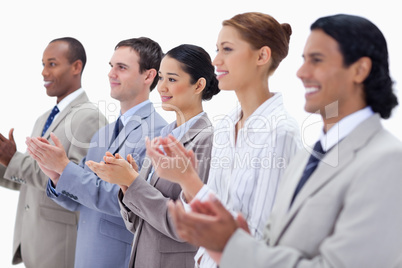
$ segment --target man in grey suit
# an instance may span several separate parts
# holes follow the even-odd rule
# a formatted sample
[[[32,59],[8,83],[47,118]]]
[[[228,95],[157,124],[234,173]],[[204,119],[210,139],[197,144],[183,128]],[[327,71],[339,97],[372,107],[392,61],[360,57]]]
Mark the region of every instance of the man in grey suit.
[[[191,205],[195,212],[186,214],[178,203],[169,205],[179,233],[187,241],[215,251],[213,255],[222,267],[402,267],[401,251],[402,247],[402,193],[402,143],[381,126],[380,117],[386,119],[398,103],[392,89],[392,81],[389,75],[387,46],[384,36],[376,26],[366,19],[349,15],[335,15],[318,19],[311,27],[311,33],[306,43],[303,55],[304,62],[297,74],[306,88],[306,99],[305,110],[312,113],[320,112],[324,125],[322,135],[311,155],[304,150],[291,162],[283,178],[275,205],[266,228],[266,243],[256,241],[241,228],[247,229],[241,216],[235,220],[216,199],[202,204],[198,200]]]
[[[9,134],[9,140],[0,134],[0,185],[12,189],[20,190],[14,234],[13,253],[12,263],[17,264],[23,262],[26,267],[38,267],[45,268],[64,267],[68,268],[73,266],[77,230],[78,214],[69,211],[56,204],[46,196],[46,188],[48,177],[40,169],[36,162],[29,155],[17,151],[13,135],[13,128]],[[33,128],[32,137],[40,136],[46,140],[50,140],[50,132],[54,133],[60,137],[60,143],[66,149],[68,160],[78,163],[85,154],[90,146],[90,139],[97,130],[105,125],[106,119],[93,104],[89,103],[88,97],[81,87],[81,77],[86,61],[86,54],[84,48],[80,42],[73,38],[66,37],[52,40],[43,53],[43,74],[46,91],[48,96],[57,98],[57,104],[53,110],[54,112],[49,111],[38,118]]]
[[[158,43],[148,38],[142,37],[120,41],[116,46],[114,53],[110,61],[111,70],[109,76],[112,97],[120,102],[121,111],[118,120],[99,130],[93,137],[91,142],[96,145],[90,148],[87,154],[78,165],[69,161],[63,148],[59,143],[56,136],[52,136],[55,145],[50,145],[40,139],[32,139],[28,141],[28,147],[33,157],[50,177],[47,189],[48,195],[57,203],[72,211],[80,211],[80,217],[78,227],[77,244],[74,268],[99,267],[109,268],[128,267],[133,239],[133,234],[127,230],[120,214],[120,209],[117,197],[120,187],[103,181],[84,164],[89,160],[100,162],[107,152],[124,156],[129,155],[128,159],[134,159],[140,168],[145,156],[145,137],[153,138],[160,135],[160,130],[166,125],[166,121],[157,113],[149,99],[150,91],[154,89],[158,81],[158,71],[163,53]]]

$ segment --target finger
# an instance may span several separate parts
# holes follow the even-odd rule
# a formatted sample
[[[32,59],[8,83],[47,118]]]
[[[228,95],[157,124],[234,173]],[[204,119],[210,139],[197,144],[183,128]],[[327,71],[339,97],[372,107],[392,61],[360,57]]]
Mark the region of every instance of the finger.
[[[125,159],[118,153],[116,153],[115,156],[116,159]]]
[[[250,232],[247,221],[246,220],[241,213],[239,213],[236,219],[237,223],[237,224],[240,228],[244,230],[248,233],[250,233]]]
[[[108,151],[105,153],[106,156],[113,157],[113,154]]]
[[[37,139],[43,143],[50,145],[50,142],[46,139],[42,137],[38,137],[35,139]]]
[[[9,139],[14,145],[15,143],[15,141],[13,136],[14,128],[11,128],[9,132]]]
[[[201,202],[201,201],[197,199],[198,200],[193,200],[191,203],[191,207],[192,211],[203,214],[207,215],[211,215],[211,216],[215,215],[213,210],[208,202]]]
[[[64,151],[64,148],[61,142],[57,136],[52,132],[50,134],[52,140],[56,146],[63,149]]]

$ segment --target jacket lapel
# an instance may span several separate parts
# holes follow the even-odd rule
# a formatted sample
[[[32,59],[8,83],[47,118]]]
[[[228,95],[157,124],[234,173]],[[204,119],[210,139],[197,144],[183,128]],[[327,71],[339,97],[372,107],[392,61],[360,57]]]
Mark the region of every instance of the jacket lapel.
[[[50,133],[54,131],[57,127],[71,112],[74,107],[82,104],[86,102],[90,102],[85,92],[81,94],[68,105],[56,118],[51,124],[45,133],[43,137],[43,138],[48,139],[50,138]],[[45,122],[46,122],[48,115],[49,117],[50,112],[46,114]],[[72,131],[67,129],[66,129],[66,131]],[[93,109],[92,105],[90,109]],[[42,129],[39,131],[42,131],[43,127],[42,125]]]
[[[122,154],[122,157],[125,157],[124,144],[129,135],[135,130],[140,127],[144,120],[153,114],[155,110],[152,103],[148,103],[133,114],[130,119],[120,132],[117,138],[112,142],[110,141],[114,128],[116,121],[113,125],[109,125],[109,146],[108,151],[113,154],[118,152]],[[141,139],[145,139],[145,136],[142,136]],[[138,133],[138,135],[142,135],[144,133]],[[151,125],[147,127],[152,127]],[[152,124],[152,119],[151,122]]]
[[[277,244],[280,238],[293,219],[303,206],[307,199],[316,193],[330,181],[335,178],[338,173],[350,164],[355,157],[357,152],[382,128],[379,117],[377,113],[363,122],[338,144],[327,153],[318,166],[316,170],[311,176],[302,189],[294,201],[291,208],[289,209],[290,202],[309,156],[308,154],[302,164],[298,167],[296,172],[292,173],[293,177],[291,183],[287,185],[286,191],[280,193],[286,195],[280,201],[287,201],[280,204],[280,211],[277,216],[283,216],[277,223],[272,233],[272,244]]]

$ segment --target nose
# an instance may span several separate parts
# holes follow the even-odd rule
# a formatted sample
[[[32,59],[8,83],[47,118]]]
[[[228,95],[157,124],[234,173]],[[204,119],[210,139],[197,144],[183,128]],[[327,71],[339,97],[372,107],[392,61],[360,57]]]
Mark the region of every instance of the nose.
[[[116,74],[113,67],[112,67],[109,72],[108,75],[109,78],[116,78]]]
[[[307,67],[305,61],[300,67],[297,72],[296,74],[298,78],[302,79],[306,77],[307,75],[307,70],[308,72]]]
[[[157,86],[157,89],[159,93],[163,92],[167,92],[168,90],[166,84],[163,79],[159,79]]]
[[[218,52],[214,59],[212,63],[214,66],[220,66],[222,64],[222,60],[219,52]]]
[[[48,75],[48,71],[46,67],[47,66],[43,66],[43,68],[42,73],[41,73],[43,77],[46,77]]]

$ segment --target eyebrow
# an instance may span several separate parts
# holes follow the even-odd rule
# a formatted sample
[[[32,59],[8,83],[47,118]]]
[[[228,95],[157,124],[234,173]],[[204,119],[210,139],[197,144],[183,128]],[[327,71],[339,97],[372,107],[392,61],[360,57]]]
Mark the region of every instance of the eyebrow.
[[[170,75],[181,77],[176,73],[173,73],[169,72],[165,74]],[[161,71],[159,71],[158,74],[162,75]]]
[[[224,41],[219,44],[217,44],[217,46],[220,45],[222,46],[226,44],[233,44],[233,43],[228,41]]]
[[[318,56],[323,57],[324,55],[322,53],[318,52],[314,52],[310,53],[306,54],[308,55],[302,54],[302,58],[310,57],[314,57]]]
[[[118,62],[114,65],[118,66],[122,66],[129,67],[129,65],[122,63]],[[109,65],[112,66],[112,64],[113,63],[109,62]]]

